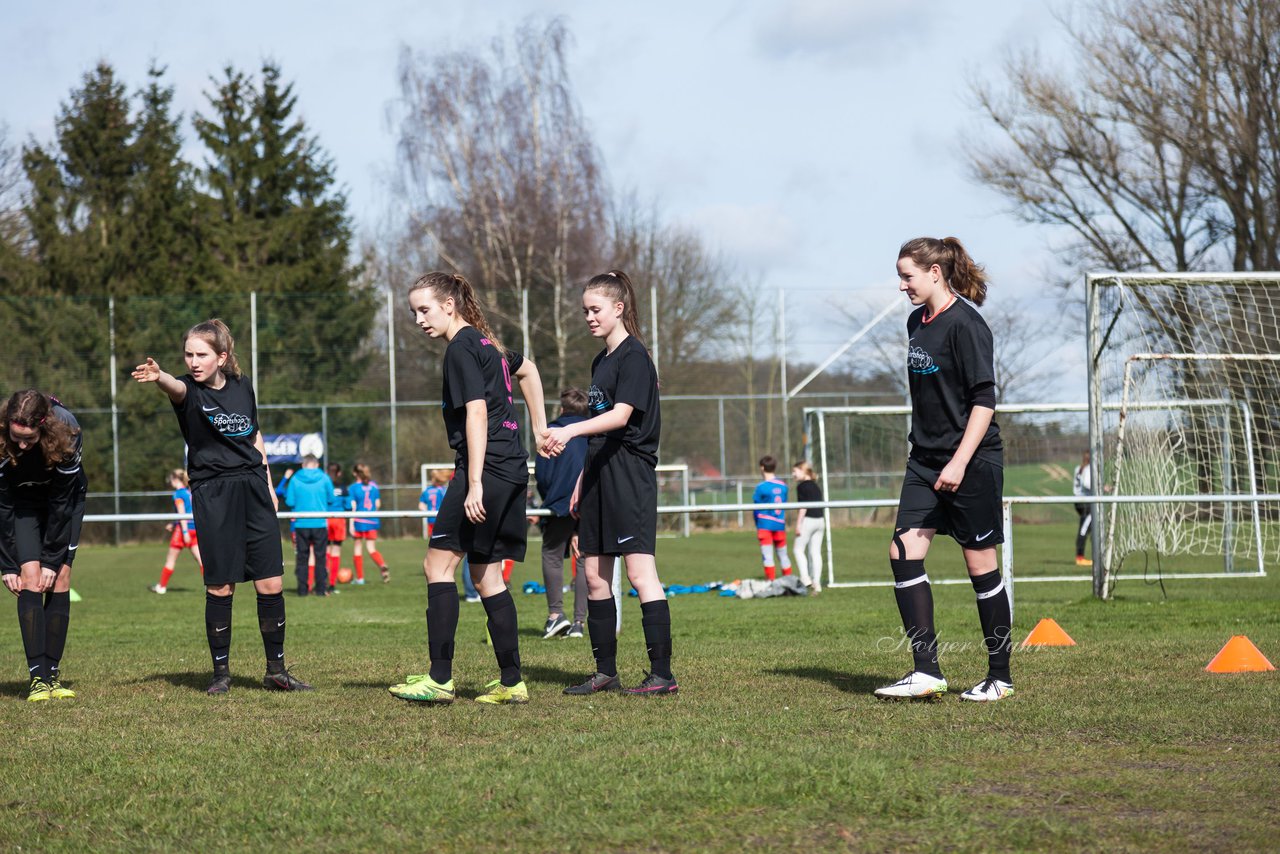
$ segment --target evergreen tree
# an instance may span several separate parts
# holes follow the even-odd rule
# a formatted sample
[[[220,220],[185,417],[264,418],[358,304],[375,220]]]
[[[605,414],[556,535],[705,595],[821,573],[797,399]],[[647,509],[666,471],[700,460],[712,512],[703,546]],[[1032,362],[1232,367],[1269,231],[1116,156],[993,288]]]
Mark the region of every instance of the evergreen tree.
[[[209,98],[211,114],[196,117],[196,130],[209,152],[204,177],[213,219],[209,227],[210,243],[221,267],[221,289],[241,293],[257,291],[260,398],[274,402],[351,398],[349,388],[359,380],[365,363],[357,351],[376,310],[372,294],[358,284],[359,269],[351,264],[351,227],[344,194],[336,188],[332,161],[295,112],[293,86],[282,83],[279,67],[267,62],[258,86],[246,74],[229,67]]]

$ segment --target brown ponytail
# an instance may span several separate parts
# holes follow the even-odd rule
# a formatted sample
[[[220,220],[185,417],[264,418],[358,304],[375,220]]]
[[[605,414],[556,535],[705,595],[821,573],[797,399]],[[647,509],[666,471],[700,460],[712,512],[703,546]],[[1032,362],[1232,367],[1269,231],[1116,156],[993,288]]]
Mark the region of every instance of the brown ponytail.
[[[361,463],[353,465],[353,473],[358,481],[365,484],[369,483],[372,479],[371,471],[368,465]]]
[[[508,355],[508,351],[500,342],[489,325],[477,299],[473,288],[467,279],[461,275],[441,272],[430,272],[418,278],[408,290],[408,294],[425,289],[429,289],[439,302],[452,298],[457,311],[464,321],[473,326],[495,347],[504,358]]]
[[[927,270],[935,264],[939,266],[944,279],[952,291],[981,307],[986,298],[988,287],[988,280],[984,268],[974,261],[957,238],[947,237],[940,240],[926,237],[909,240],[901,246],[898,258],[908,257],[922,269]]]
[[[197,324],[189,329],[183,337],[182,342],[184,349],[188,339],[195,336],[200,338],[210,345],[216,354],[226,353],[227,358],[221,370],[225,376],[238,378],[242,375],[234,350],[234,339],[224,321],[214,318]]]
[[[600,291],[612,302],[621,302],[623,306],[622,321],[627,332],[640,343],[644,344],[640,331],[636,307],[636,298],[634,286],[626,273],[620,270],[615,269],[594,277],[584,286],[583,291]]]

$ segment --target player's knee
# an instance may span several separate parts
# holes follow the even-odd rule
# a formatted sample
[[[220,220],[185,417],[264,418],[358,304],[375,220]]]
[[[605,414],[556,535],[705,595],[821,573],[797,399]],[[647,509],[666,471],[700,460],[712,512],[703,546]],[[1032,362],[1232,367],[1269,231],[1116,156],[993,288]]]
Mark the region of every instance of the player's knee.
[[[903,537],[910,529],[906,528],[898,528],[894,531],[889,548],[889,556],[890,560],[902,560],[907,559],[907,552]]]

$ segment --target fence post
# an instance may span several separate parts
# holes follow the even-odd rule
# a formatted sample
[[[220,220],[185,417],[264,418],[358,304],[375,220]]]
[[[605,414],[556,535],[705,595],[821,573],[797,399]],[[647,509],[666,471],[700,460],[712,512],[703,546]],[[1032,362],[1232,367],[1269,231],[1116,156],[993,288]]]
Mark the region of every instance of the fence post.
[[[328,406],[325,404],[321,404],[321,433],[324,438],[324,453],[322,461],[322,468],[327,471],[330,446],[330,438],[327,426],[327,416]]]
[[[109,299],[108,313],[109,327],[109,343],[110,357],[109,361],[110,383],[113,475],[113,493],[114,511],[118,516],[121,512],[120,499],[119,431],[117,396],[117,362],[115,316],[115,302],[113,294]],[[115,545],[120,545],[121,537],[120,522],[114,524],[114,535]]]
[[[786,365],[787,353],[786,319],[785,310],[785,289],[779,288],[778,295],[779,317],[779,362],[782,398],[783,464],[789,467],[792,461],[791,454],[789,424],[789,396]]]
[[[720,474],[722,480],[727,477],[727,470],[725,440],[724,401],[723,396],[717,400],[718,408],[719,454]]]
[[[261,396],[261,390],[259,382],[258,353],[257,291],[251,291],[250,296],[251,346],[251,373],[255,394]]]
[[[393,294],[392,289],[388,286],[386,304],[389,394],[390,406],[390,440],[391,462],[391,484],[398,483],[398,461],[396,364],[395,357],[396,343],[394,331]],[[392,489],[393,509],[398,509],[398,490]]]

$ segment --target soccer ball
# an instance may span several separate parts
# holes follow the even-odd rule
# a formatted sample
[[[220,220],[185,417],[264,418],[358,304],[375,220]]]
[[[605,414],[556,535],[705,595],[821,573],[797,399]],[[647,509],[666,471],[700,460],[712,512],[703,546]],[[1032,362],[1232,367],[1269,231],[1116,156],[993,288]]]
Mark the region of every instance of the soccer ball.
[[[337,579],[338,583],[346,584],[350,582],[352,578],[352,570],[346,567],[340,567],[337,573]]]

